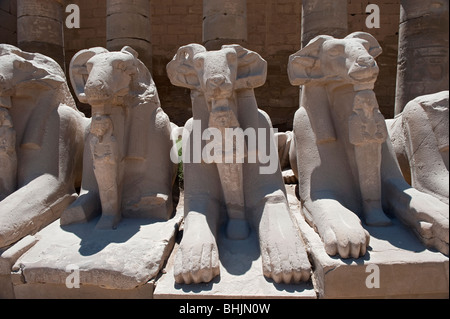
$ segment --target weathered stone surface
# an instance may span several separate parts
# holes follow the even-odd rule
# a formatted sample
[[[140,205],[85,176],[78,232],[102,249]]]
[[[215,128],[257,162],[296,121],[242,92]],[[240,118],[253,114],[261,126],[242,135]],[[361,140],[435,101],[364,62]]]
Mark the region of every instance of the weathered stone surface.
[[[203,43],[208,50],[218,49],[225,44],[238,44],[245,45],[247,38],[247,0],[205,0],[203,3]]]
[[[245,240],[232,240],[227,237],[225,227],[221,227],[217,241],[220,254],[220,276],[207,283],[202,283],[187,285],[176,283],[174,277],[174,264],[179,245],[179,241],[175,246],[168,261],[163,270],[161,276],[155,282],[155,289],[153,297],[157,299],[211,298],[224,298],[228,299],[245,298],[251,299],[256,298],[279,298],[312,299],[316,298],[316,293],[312,284],[311,280],[297,284],[276,283],[271,279],[265,279],[261,265],[261,257],[257,234],[253,230]],[[291,209],[298,210],[298,200],[294,198],[290,201]],[[181,201],[177,209],[181,210],[183,206]],[[183,234],[183,228],[180,233]]]
[[[109,41],[120,38],[126,38],[131,39],[135,38],[145,40],[150,43],[151,39],[151,25],[148,16],[145,16],[138,12],[133,13],[119,13],[108,16],[107,25],[107,41]]]
[[[183,166],[185,197],[185,230],[175,260],[174,273],[176,282],[182,284],[209,282],[220,273],[219,251],[216,238],[223,219],[227,220],[227,238],[244,239],[249,235],[249,228],[258,233],[264,275],[278,282],[297,282],[309,279],[310,267],[301,239],[296,232],[289,212],[270,120],[257,107],[253,89],[264,84],[267,70],[265,61],[256,53],[237,45],[223,46],[221,50],[209,51],[199,44],[191,44],[179,48],[178,52],[167,66],[167,71],[172,84],[191,89],[193,118],[184,125],[183,142]],[[243,134],[237,138],[243,147],[234,147],[234,136],[221,133],[235,129]],[[244,141],[244,130],[254,133],[254,140]],[[270,153],[264,165],[260,155]],[[222,145],[211,153],[211,145]],[[203,137],[214,132],[215,137],[207,139]],[[221,216],[225,209],[226,213],[225,219]]]
[[[38,53],[27,53],[13,46],[1,44],[0,49],[0,96],[2,145],[1,149],[2,171],[0,193],[0,247],[5,247],[28,235],[36,232],[58,218],[63,210],[76,198],[75,185],[79,178],[85,127],[87,121],[83,114],[76,109],[75,103],[71,95],[62,69],[54,60]],[[4,168],[15,171],[3,175]],[[6,188],[4,177],[10,176],[9,180]],[[12,163],[14,156],[17,160],[16,166]],[[15,145],[10,145],[15,136]]]
[[[38,2],[30,0],[17,0],[17,41],[18,45],[22,50],[30,52],[37,52],[51,57],[64,69],[65,65],[64,60],[63,12],[62,0],[45,0]]]
[[[138,0],[133,2],[121,0],[106,0],[106,48],[111,51],[117,51],[126,46],[130,46],[136,49],[140,56],[141,61],[151,70],[152,66],[151,20],[150,1],[144,0]]]
[[[449,2],[444,0],[439,0],[429,3],[418,0],[402,0],[400,14],[399,39],[397,70],[397,81],[395,105],[395,115],[400,114],[408,102],[419,96],[423,95],[430,94],[449,89],[449,44],[448,40],[449,36]]]
[[[156,286],[153,297],[157,299],[220,298],[232,299],[241,298],[249,299],[258,298],[283,298],[312,299],[316,298],[316,294],[312,285],[311,281],[295,284],[289,284],[277,283],[264,277],[261,265],[261,258],[257,235],[253,232],[250,233],[248,238],[244,240],[230,240],[227,237],[223,228],[219,235],[218,242],[218,247],[220,254],[220,276],[207,283],[203,283],[187,285],[176,283],[174,279],[174,261],[179,245],[176,245],[174,250],[164,270],[165,273],[156,282]]]
[[[358,259],[345,259],[329,256],[324,247],[320,236],[306,222],[300,212],[299,201],[295,198],[293,186],[287,185],[291,207],[296,214],[298,225],[306,244],[314,266],[312,279],[319,298],[449,298],[449,258],[439,252],[427,249],[409,230],[395,218],[391,226],[384,227],[363,226],[370,234],[370,244],[365,254]],[[294,206],[297,201],[297,210]]]
[[[20,23],[18,25],[18,34],[20,35],[19,46],[24,42],[40,42],[49,43],[61,46],[61,42],[63,37],[62,31],[63,29],[62,22],[52,19],[42,17],[38,16],[24,16],[19,19]]]
[[[301,43],[303,48],[315,37],[319,35],[329,35],[337,38],[344,37],[348,32],[348,21],[347,0],[302,0],[302,26]]]
[[[10,247],[0,249],[0,299],[14,299],[15,297],[12,281],[11,272],[12,267],[19,257],[29,249],[37,242],[37,237],[28,235],[15,244]]]
[[[101,212],[102,216],[98,224],[99,228],[111,229],[117,225],[122,217],[151,218],[169,219],[173,214],[172,188],[176,172],[176,164],[171,162],[172,145],[170,121],[162,109],[160,104],[156,87],[149,70],[138,58],[138,53],[126,45],[121,51],[110,52],[103,48],[93,48],[80,51],[73,58],[71,64],[71,80],[79,101],[89,103],[92,107],[92,118],[84,149],[83,175],[80,196],[61,216],[61,224],[67,224],[86,221]]]
[[[28,235],[10,247],[6,248],[7,249],[1,251],[0,258],[0,275],[10,274],[12,267],[19,257],[33,246],[35,245],[38,240],[35,236]]]
[[[178,226],[182,218],[182,213],[178,213],[173,218],[166,222],[146,219],[126,219],[114,230],[96,230],[96,219],[86,224],[78,224],[61,227],[58,220],[35,235],[39,240],[35,245],[17,260],[12,270],[23,278],[23,284],[15,284],[15,289],[23,295],[35,298],[44,296],[32,295],[32,291],[44,293],[48,284],[49,298],[57,293],[50,287],[55,287],[60,290],[66,283],[68,276],[72,273],[70,269],[79,269],[80,281],[80,290],[76,295],[82,295],[84,287],[88,287],[87,292],[95,288],[118,290],[131,290],[145,285],[158,274],[173,247]]]
[[[389,139],[382,143],[386,136],[386,129],[372,91],[379,71],[375,59],[381,52],[381,48],[374,37],[365,32],[355,32],[342,39],[336,39],[330,36],[317,36],[305,47],[290,57],[288,71],[292,85],[303,85],[301,104],[294,118],[294,125],[299,183],[299,191],[306,220],[319,232],[329,256],[339,255],[344,258],[364,256],[370,240],[369,233],[362,226],[359,216],[363,216],[366,225],[386,225],[390,222],[384,211],[396,216],[413,229],[425,244],[448,254],[449,214],[447,205],[432,196],[410,187],[404,179],[399,168]],[[354,122],[359,103],[354,102],[362,95],[372,98],[364,100],[371,103],[371,121],[365,123],[359,118],[358,139],[354,135]],[[360,139],[369,147],[360,153],[359,147]]]
[[[68,289],[65,285],[55,284],[43,284],[39,283],[23,284],[18,284],[14,286],[14,294],[16,299],[152,299],[153,297],[154,284],[152,281],[132,289],[109,289],[96,286],[82,286],[78,289],[76,288]]]
[[[62,6],[62,0],[44,0],[39,3],[35,1],[29,0],[17,0],[17,17],[28,16],[33,15],[52,19],[61,21],[63,18],[63,10],[61,10]]]
[[[415,188],[436,197],[445,203],[449,204],[449,90],[418,97],[408,103],[402,112],[393,119],[387,121],[390,136],[396,156],[406,180]]]

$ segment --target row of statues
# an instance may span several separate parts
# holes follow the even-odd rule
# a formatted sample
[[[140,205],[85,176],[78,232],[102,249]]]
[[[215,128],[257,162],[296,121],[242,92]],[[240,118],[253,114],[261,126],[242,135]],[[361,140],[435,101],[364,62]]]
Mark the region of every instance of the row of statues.
[[[449,232],[448,181],[448,91],[411,101],[400,116],[386,122],[380,112],[373,88],[379,71],[375,58],[383,51],[376,39],[368,33],[355,32],[342,39],[319,35],[289,58],[288,73],[291,84],[302,87],[300,106],[295,115],[293,129],[289,134],[287,150],[278,158],[275,136],[269,116],[258,108],[254,90],[266,83],[267,63],[260,55],[239,45],[225,45],[218,51],[208,51],[200,44],[181,46],[166,68],[171,84],[191,90],[192,117],[181,129],[172,124],[161,107],[156,87],[149,71],[129,46],[116,53],[99,47],[79,51],[70,63],[70,79],[78,101],[92,105],[92,118],[87,118],[77,110],[61,68],[51,59],[40,54],[24,52],[12,45],[0,45],[0,247],[11,245],[25,235],[34,233],[59,217],[61,225],[86,222],[101,214],[96,229],[114,229],[122,218],[152,218],[165,221],[174,215],[172,192],[178,168],[176,141],[180,134],[182,141],[184,189],[184,230],[174,267],[175,282],[184,284],[208,282],[219,274],[218,232],[224,223],[226,236],[234,240],[246,239],[252,230],[258,234],[264,276],[278,282],[291,283],[309,280],[311,269],[305,244],[290,211],[282,175],[282,166],[291,166],[297,181],[302,213],[307,221],[321,237],[327,253],[345,258],[357,258],[365,255],[369,245],[370,236],[363,224],[384,227],[395,217],[414,230],[423,243],[448,255]],[[267,169],[266,151],[273,155],[275,149],[277,163],[272,171]],[[243,144],[227,135],[227,130],[244,133]],[[196,149],[209,150],[199,159]]]

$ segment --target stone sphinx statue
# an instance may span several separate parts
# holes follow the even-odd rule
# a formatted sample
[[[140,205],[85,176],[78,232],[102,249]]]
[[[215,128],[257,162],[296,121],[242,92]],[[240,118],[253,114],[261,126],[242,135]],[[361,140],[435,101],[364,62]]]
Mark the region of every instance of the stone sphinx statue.
[[[308,45],[290,57],[288,68],[289,77],[292,85],[303,86],[300,107],[294,117],[294,138],[297,161],[297,172],[303,214],[308,222],[314,227],[321,237],[329,255],[339,255],[344,258],[352,257],[356,258],[365,254],[370,238],[368,233],[361,225],[360,215],[367,225],[388,225],[390,221],[385,212],[396,216],[415,231],[424,243],[448,255],[449,225],[448,206],[435,198],[410,187],[403,178],[388,136],[384,119],[379,110],[373,89],[379,70],[375,60],[382,50],[375,38],[368,33],[355,32],[342,39],[337,39],[330,36],[318,36],[310,41]]]
[[[29,234],[34,233],[60,217],[63,210],[76,198],[75,185],[80,181],[84,134],[84,128],[88,121],[77,109],[68,87],[64,72],[54,60],[41,54],[25,52],[11,45],[1,44],[0,49],[0,247],[6,246]]]
[[[70,75],[73,86],[79,100],[92,106],[92,118],[85,144],[83,164],[83,172],[80,196],[61,216],[61,224],[65,225],[78,222],[85,222],[102,212],[96,227],[102,229],[115,228],[122,217],[151,218],[166,220],[173,215],[172,189],[177,166],[169,160],[172,148],[170,120],[162,110],[156,88],[150,73],[145,65],[139,60],[136,52],[131,47],[125,47],[119,52],[110,52],[103,48],[96,47],[78,52],[73,58],[70,65]]]
[[[393,146],[404,177],[414,188],[434,196],[447,204],[449,203],[449,90],[418,97],[408,103],[400,114],[393,119],[387,121],[388,128]]]
[[[167,66],[167,72],[172,84],[191,89],[193,118],[184,125],[183,142],[183,166],[185,195],[185,226],[182,239],[175,259],[174,274],[177,283],[191,283],[208,282],[220,273],[217,241],[219,228],[223,219],[221,212],[226,211],[226,236],[231,239],[239,240],[247,237],[252,229],[258,233],[264,275],[278,282],[290,283],[310,279],[310,266],[303,242],[291,218],[281,173],[270,118],[257,107],[253,89],[265,83],[267,65],[261,56],[238,45],[226,45],[216,51],[208,51],[201,45],[191,44],[179,48],[173,59]],[[263,149],[270,150],[270,159],[262,158]]]

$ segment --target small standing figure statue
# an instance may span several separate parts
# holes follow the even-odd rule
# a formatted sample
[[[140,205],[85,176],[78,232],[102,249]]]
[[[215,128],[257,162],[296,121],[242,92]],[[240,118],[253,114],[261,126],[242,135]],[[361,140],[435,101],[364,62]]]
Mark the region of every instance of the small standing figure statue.
[[[120,159],[118,142],[113,134],[113,123],[110,115],[95,115],[92,120],[90,130],[91,136],[90,143],[91,151],[93,158],[94,172],[98,185],[102,211],[102,216],[96,227],[100,229],[111,229],[111,224],[115,228],[121,219],[121,204],[120,199],[121,190],[119,189],[120,173]]]
[[[9,113],[8,109],[0,106],[0,201],[1,201],[12,193],[13,193],[16,188],[17,180],[17,165],[16,142],[16,133],[14,129],[11,117]]]
[[[353,105],[353,112],[350,116],[349,121],[349,138],[350,142],[355,148],[355,157],[357,165],[359,183],[363,204],[363,212],[366,222],[371,225],[379,225],[386,224],[388,220],[384,215],[381,202],[381,163],[382,145],[388,136],[385,120],[379,109],[375,94],[372,90],[364,90],[356,93]]]
[[[243,150],[237,146],[237,141],[232,137],[227,136],[227,130],[240,129],[240,124],[234,112],[228,104],[227,99],[222,100],[214,100],[212,103],[212,108],[209,120],[209,128],[217,128],[221,133],[222,139],[220,142],[223,147],[221,157],[216,160],[217,167],[226,203],[229,219],[227,227],[227,237],[233,239],[244,239],[248,237],[250,229],[246,220],[245,209],[245,203],[243,185],[243,170],[244,154],[241,154]],[[244,146],[244,152],[245,154],[245,144]]]

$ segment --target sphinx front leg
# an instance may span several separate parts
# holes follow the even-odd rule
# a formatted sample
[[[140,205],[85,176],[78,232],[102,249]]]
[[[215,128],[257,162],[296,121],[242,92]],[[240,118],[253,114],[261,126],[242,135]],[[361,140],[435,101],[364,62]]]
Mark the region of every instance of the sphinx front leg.
[[[188,284],[205,282],[209,282],[220,273],[219,254],[216,241],[219,218],[219,206],[216,201],[207,197],[186,198],[185,206],[186,212],[185,222],[182,239],[178,250],[175,257],[174,270],[175,281],[180,284]]]
[[[174,273],[175,281],[180,284],[189,284],[194,283],[209,282],[220,273],[219,254],[218,247],[216,241],[219,227],[220,219],[221,188],[218,173],[215,164],[204,164],[196,163],[186,156],[189,151],[188,143],[192,141],[189,137],[188,133],[189,127],[185,131],[183,138],[185,144],[183,146],[183,167],[185,192],[184,193],[184,210],[185,216],[183,234],[178,250],[176,253],[174,265]]]
[[[348,203],[356,202],[353,198],[354,188],[352,184],[351,174],[342,145],[331,139],[324,141],[318,142],[305,109],[301,107],[296,113],[294,120],[294,131],[296,141],[302,141],[301,147],[297,147],[299,186],[299,193],[302,200],[302,212],[307,222],[312,226],[322,239],[326,252],[332,256],[339,254],[343,258],[356,258],[365,255],[370,239],[369,233],[364,229],[358,216],[352,211],[344,206],[342,198]]]
[[[305,202],[302,208],[307,221],[316,231],[320,236],[324,243],[325,249],[328,255],[333,256],[338,254],[343,258],[358,258],[365,255],[370,241],[370,235],[362,226],[360,219],[351,211],[346,208],[338,201],[328,196],[324,196],[324,198]]]
[[[258,231],[262,261],[263,273],[267,278],[271,278],[277,283],[296,283],[309,280],[311,272],[311,268],[306,251],[305,245],[290,215],[289,207],[285,196],[282,191],[276,191],[275,193],[267,195],[252,211],[254,215],[255,227]]]

